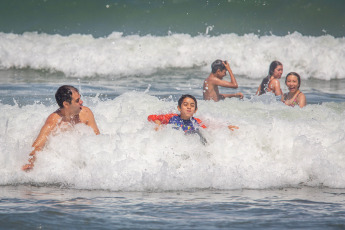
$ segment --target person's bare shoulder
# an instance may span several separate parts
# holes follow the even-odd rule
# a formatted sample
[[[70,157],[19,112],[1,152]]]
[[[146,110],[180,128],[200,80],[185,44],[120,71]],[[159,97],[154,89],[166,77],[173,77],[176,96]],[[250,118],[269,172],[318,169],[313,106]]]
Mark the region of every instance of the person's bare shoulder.
[[[300,92],[297,98],[300,100],[306,100],[306,97],[304,93]]]
[[[207,82],[208,83],[211,79],[210,80],[211,76],[210,74],[204,81],[206,83]]]
[[[87,106],[82,106],[82,109],[79,115],[80,120],[85,123],[87,123],[89,121],[94,119],[94,117],[93,113],[90,108],[86,107]]]
[[[276,86],[280,86],[280,81],[279,80],[274,78],[274,80],[273,78],[270,82],[271,85]]]
[[[210,86],[216,86],[219,79],[211,75],[206,79],[205,80],[204,82],[208,84]]]
[[[60,121],[61,117],[58,113],[59,112],[52,112],[54,113],[50,114],[46,120],[46,124],[53,125],[55,125]]]
[[[281,90],[280,89],[280,83],[278,79],[272,79],[269,84],[269,89],[272,90],[273,90],[273,92]]]
[[[82,116],[88,116],[93,115],[93,114],[90,108],[86,107],[87,106],[82,106],[82,109],[79,115]]]
[[[79,118],[81,122],[91,127],[94,131],[96,135],[100,134],[100,132],[96,123],[95,118],[92,111],[87,107],[83,106],[81,111],[79,115]]]

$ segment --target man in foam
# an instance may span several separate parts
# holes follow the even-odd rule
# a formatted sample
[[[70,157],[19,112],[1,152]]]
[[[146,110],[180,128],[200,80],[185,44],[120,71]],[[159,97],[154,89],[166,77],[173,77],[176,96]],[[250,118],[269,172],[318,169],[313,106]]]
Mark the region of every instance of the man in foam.
[[[29,155],[32,157],[29,159],[29,163],[23,166],[22,169],[26,171],[33,169],[36,158],[36,152],[42,150],[46,142],[49,135],[58,127],[62,128],[67,127],[73,126],[78,123],[84,123],[92,128],[96,135],[100,134],[99,130],[96,123],[94,116],[91,110],[87,107],[83,106],[83,102],[80,95],[78,90],[74,87],[69,85],[62,85],[57,91],[55,95],[56,101],[60,108],[51,114],[49,115],[38,136],[34,142],[32,146],[34,149]]]
[[[235,94],[220,94],[219,91],[218,86],[220,86],[230,88],[238,88],[238,85],[236,80],[233,74],[229,64],[227,61],[223,61],[218,59],[219,60],[214,61],[211,66],[212,67],[212,71],[208,77],[204,82],[203,87],[203,99],[206,100],[213,100],[217,102],[217,101],[222,100],[226,98],[234,97],[243,98],[243,93],[239,92]],[[230,82],[222,79],[224,78],[222,77],[226,76],[226,71],[228,71],[230,76]]]

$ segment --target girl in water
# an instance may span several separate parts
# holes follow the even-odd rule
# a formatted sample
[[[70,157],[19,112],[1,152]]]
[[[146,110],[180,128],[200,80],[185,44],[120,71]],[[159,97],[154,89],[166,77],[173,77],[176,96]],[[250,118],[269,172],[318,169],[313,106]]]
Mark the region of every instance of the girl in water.
[[[287,74],[285,81],[285,83],[288,88],[289,92],[284,94],[282,99],[285,104],[294,107],[295,105],[299,105],[300,108],[304,107],[306,104],[306,98],[304,94],[299,90],[301,82],[300,75],[294,72],[291,72]]]
[[[256,95],[261,95],[266,93],[267,92],[271,92],[275,94],[275,96],[277,96],[282,95],[282,91],[280,87],[280,84],[279,79],[281,78],[283,71],[283,66],[281,62],[277,61],[273,61],[270,65],[269,69],[269,73],[268,76],[263,79],[262,82],[258,88]]]

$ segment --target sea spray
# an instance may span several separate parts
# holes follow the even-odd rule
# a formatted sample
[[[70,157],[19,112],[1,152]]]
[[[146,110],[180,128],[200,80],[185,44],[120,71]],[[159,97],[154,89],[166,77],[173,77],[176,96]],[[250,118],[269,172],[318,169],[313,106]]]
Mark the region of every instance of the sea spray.
[[[315,78],[324,80],[339,79],[344,79],[345,64],[341,60],[345,59],[345,38],[337,38],[327,35],[318,37],[304,36],[297,32],[284,36],[260,36],[252,34],[246,34],[242,36],[234,34],[224,34],[212,37],[207,35],[191,36],[187,34],[174,34],[167,36],[158,36],[148,35],[144,36],[134,35],[125,36],[119,32],[115,32],[106,37],[96,38],[90,35],[75,34],[67,36],[42,34],[38,33],[8,34],[0,32],[0,69],[20,68],[27,68],[56,72],[61,72],[68,77],[85,78],[94,78],[101,76],[110,79],[140,75],[145,76],[156,73],[163,69],[180,68],[184,69],[195,68],[204,71],[210,71],[210,64],[217,59],[228,60],[234,73],[238,75],[244,75],[253,79],[260,79],[267,74],[269,65],[274,59],[283,62],[284,70],[298,72],[303,79]]]
[[[6,110],[14,112],[0,114],[0,123],[3,129],[9,119],[7,138],[1,133],[1,140],[6,140],[6,148],[1,148],[1,156],[12,160],[2,163],[2,177],[0,184],[58,184],[72,188],[121,190],[125,191],[180,190],[214,188],[220,189],[257,188],[266,188],[307,185],[312,186],[328,186],[334,188],[345,188],[344,174],[343,139],[345,132],[343,127],[344,103],[337,104],[309,105],[304,109],[287,107],[280,102],[267,104],[257,101],[230,99],[217,103],[204,101],[199,101],[199,110],[195,116],[203,120],[209,128],[203,130],[208,140],[207,145],[203,145],[197,135],[186,136],[180,131],[165,126],[159,131],[154,131],[154,124],[147,121],[147,115],[157,113],[176,112],[176,102],[159,100],[155,97],[139,92],[130,92],[111,100],[104,101],[86,98],[86,102],[95,101],[91,106],[102,135],[96,136],[89,127],[82,124],[76,125],[73,129],[50,136],[45,148],[37,154],[38,159],[34,169],[27,174],[19,169],[27,161],[32,143],[48,114],[54,111],[54,106],[30,105],[20,107],[14,106]],[[226,128],[228,124],[240,126],[239,130],[231,131]],[[11,113],[21,114],[15,118]],[[1,104],[2,109],[9,106]]]

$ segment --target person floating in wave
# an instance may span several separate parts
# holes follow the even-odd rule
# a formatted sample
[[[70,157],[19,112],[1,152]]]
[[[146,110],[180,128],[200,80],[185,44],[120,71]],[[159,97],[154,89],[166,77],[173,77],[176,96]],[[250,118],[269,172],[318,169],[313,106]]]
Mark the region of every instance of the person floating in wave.
[[[299,75],[295,72],[291,72],[287,74],[285,81],[285,83],[288,88],[289,92],[284,94],[282,99],[285,104],[293,107],[296,105],[297,105],[301,108],[305,106],[306,104],[306,98],[304,94],[299,90],[301,83],[301,79]]]
[[[260,85],[257,90],[256,95],[261,95],[270,92],[275,94],[275,96],[279,96],[282,95],[282,91],[280,85],[279,79],[281,78],[283,71],[283,64],[278,61],[273,61],[270,65],[269,70],[269,74],[262,81]]]
[[[217,101],[222,100],[226,98],[237,97],[241,99],[243,98],[243,93],[239,92],[235,94],[220,94],[219,91],[218,86],[220,86],[230,88],[238,88],[238,85],[236,79],[233,74],[229,64],[227,61],[223,61],[218,59],[211,64],[212,71],[208,77],[204,80],[203,89],[203,99],[206,100],[213,100],[217,102]],[[228,71],[230,76],[230,82],[222,79],[226,76],[226,71]]]
[[[39,134],[32,146],[35,149],[28,155],[31,156],[28,163],[21,168],[25,171],[33,169],[37,151],[42,150],[46,142],[49,135],[58,127],[62,129],[70,127],[78,123],[84,123],[92,128],[96,135],[101,134],[98,128],[93,114],[91,110],[87,107],[83,106],[83,102],[80,95],[78,90],[74,87],[69,85],[64,85],[59,87],[55,95],[56,101],[60,108],[48,116],[47,120],[41,129]]]
[[[191,95],[185,94],[187,95],[182,95],[178,101],[178,105],[177,107],[180,112],[180,115],[176,114],[150,115],[148,116],[148,120],[157,124],[155,128],[156,131],[159,130],[162,124],[173,124],[175,129],[181,129],[187,134],[191,134],[196,133],[200,136],[201,140],[205,145],[206,139],[199,133],[199,128],[207,128],[200,119],[193,117],[197,110],[197,101],[195,97]],[[240,128],[236,126],[229,125],[228,128],[233,131]]]

